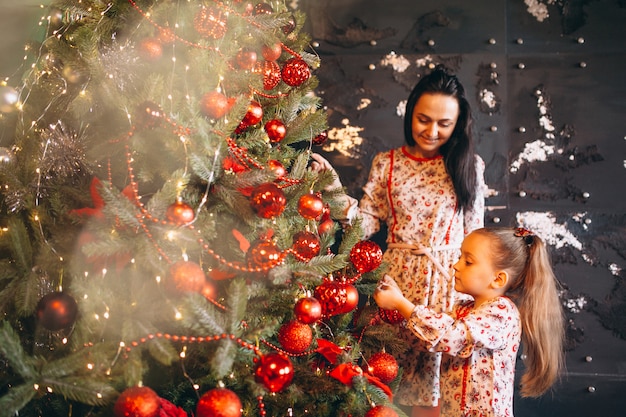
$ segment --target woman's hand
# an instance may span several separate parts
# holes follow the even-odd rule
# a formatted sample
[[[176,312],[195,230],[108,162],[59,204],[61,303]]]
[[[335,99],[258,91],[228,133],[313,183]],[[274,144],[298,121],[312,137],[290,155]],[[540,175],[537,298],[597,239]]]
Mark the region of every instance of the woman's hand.
[[[334,180],[332,183],[324,188],[329,191],[334,190],[338,188],[342,188],[343,186],[336,171],[332,166],[329,161],[317,153],[314,153],[310,156],[313,160],[310,165],[311,170],[314,172],[319,172],[327,170],[332,171]]]

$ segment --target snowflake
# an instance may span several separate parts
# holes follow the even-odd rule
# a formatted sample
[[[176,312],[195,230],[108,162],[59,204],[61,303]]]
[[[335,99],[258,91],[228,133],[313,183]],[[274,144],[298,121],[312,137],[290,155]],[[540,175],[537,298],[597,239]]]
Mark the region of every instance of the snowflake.
[[[381,65],[386,66],[393,66],[394,71],[402,73],[410,66],[410,61],[402,55],[398,55],[392,51],[381,60]]]
[[[582,244],[567,228],[566,224],[556,224],[556,220],[550,212],[521,212],[516,215],[517,223],[522,227],[531,230],[541,238],[548,244],[555,246],[557,249],[566,246],[571,246],[582,251]]]

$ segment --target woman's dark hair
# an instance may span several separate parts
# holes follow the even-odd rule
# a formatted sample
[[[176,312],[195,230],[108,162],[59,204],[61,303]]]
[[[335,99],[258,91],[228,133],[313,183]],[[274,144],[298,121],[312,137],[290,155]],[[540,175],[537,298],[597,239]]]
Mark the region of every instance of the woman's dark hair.
[[[412,132],[412,118],[414,109],[421,96],[426,93],[447,95],[457,99],[459,107],[459,116],[454,130],[449,140],[440,149],[448,173],[451,177],[454,187],[458,202],[457,210],[470,209],[475,199],[477,184],[476,158],[473,144],[472,129],[472,118],[470,105],[466,98],[464,88],[456,76],[449,73],[444,66],[439,65],[430,73],[422,77],[408,97],[404,121],[405,142],[410,146],[416,145]]]

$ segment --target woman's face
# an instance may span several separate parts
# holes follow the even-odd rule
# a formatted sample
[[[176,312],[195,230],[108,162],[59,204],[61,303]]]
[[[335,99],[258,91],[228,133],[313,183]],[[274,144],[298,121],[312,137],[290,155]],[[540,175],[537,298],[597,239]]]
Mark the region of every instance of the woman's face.
[[[439,148],[448,141],[454,130],[459,114],[459,104],[456,98],[451,96],[435,93],[425,93],[419,99],[413,111],[412,120],[412,134],[415,144],[411,149],[413,154],[418,157],[429,158],[439,155]]]

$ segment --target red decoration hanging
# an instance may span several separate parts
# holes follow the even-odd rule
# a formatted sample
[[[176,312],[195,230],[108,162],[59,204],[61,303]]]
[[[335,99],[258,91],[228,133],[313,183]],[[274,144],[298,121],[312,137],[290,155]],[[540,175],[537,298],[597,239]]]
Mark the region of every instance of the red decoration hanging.
[[[257,62],[257,53],[250,49],[246,48],[242,48],[238,53],[235,58],[237,64],[240,69],[246,70],[250,70],[254,68]]]
[[[281,56],[282,52],[282,47],[280,43],[275,43],[271,45],[263,45],[261,49],[262,55],[266,61],[276,61]]]
[[[284,210],[287,202],[283,191],[278,186],[273,183],[264,183],[253,189],[250,195],[250,203],[252,208],[260,217],[268,219],[279,216]]]
[[[322,318],[322,305],[316,298],[312,297],[301,297],[296,303],[294,307],[294,312],[297,319],[301,322],[307,324],[311,324],[317,321]]]
[[[281,121],[277,119],[271,119],[265,123],[264,128],[271,142],[276,143],[281,141],[285,138],[287,130],[285,124]]]
[[[298,259],[307,262],[320,253],[321,248],[321,244],[319,238],[313,233],[306,231],[300,231],[295,234],[293,238],[293,244],[292,248],[297,255]]]
[[[251,126],[255,125],[261,121],[263,116],[263,110],[260,104],[256,101],[251,101],[249,105],[246,113],[244,117],[237,128],[236,127],[235,133],[239,134],[241,133]]]
[[[198,33],[205,37],[215,39],[219,39],[223,37],[227,30],[226,20],[227,18],[219,8],[213,7],[202,7],[197,13],[194,18],[194,27]]]
[[[309,325],[297,320],[292,320],[282,325],[278,334],[278,340],[282,347],[287,351],[294,354],[304,353],[311,345],[313,338],[313,333]]]
[[[258,64],[255,68],[255,72],[262,74],[263,78],[263,88],[266,90],[271,90],[279,84],[281,80],[281,70],[279,65],[274,61],[263,60],[263,62]]]
[[[385,383],[389,383],[397,377],[399,369],[397,361],[391,354],[384,352],[378,352],[373,354],[367,362],[367,372],[378,378]]]
[[[290,384],[293,379],[294,373],[293,365],[288,357],[278,353],[270,353],[257,359],[257,365],[255,369],[255,378],[256,382],[261,383],[272,393],[281,391]]]
[[[162,57],[163,51],[162,45],[159,39],[155,38],[146,38],[140,42],[139,47],[139,52],[140,56],[148,61],[157,61]]]
[[[319,300],[322,306],[322,313],[323,317],[328,317],[347,313],[355,309],[358,305],[359,297],[358,291],[354,285],[332,280],[326,280],[314,290],[314,297]]]
[[[378,405],[368,410],[364,417],[398,417],[398,414],[391,408],[387,406],[379,405]]]
[[[313,144],[317,145],[321,145],[325,143],[327,141],[328,137],[328,131],[326,130],[324,130],[313,138],[312,140]]]
[[[266,3],[258,3],[254,8],[254,13],[255,15],[266,14],[272,14],[274,10],[273,9],[273,8],[270,4]]]
[[[283,164],[280,161],[276,160],[268,160],[268,166],[269,170],[273,172],[275,175],[277,179],[281,179],[285,177],[287,175],[287,171]]]
[[[114,406],[114,413],[115,417],[155,417],[159,416],[160,406],[160,397],[153,390],[148,387],[131,387],[123,391],[118,398]]]
[[[405,320],[403,316],[396,310],[379,309],[378,313],[381,319],[385,322],[391,324],[397,324],[402,322]]]
[[[264,270],[275,266],[281,261],[282,253],[274,243],[268,240],[259,240],[252,243],[246,255],[246,261],[249,268],[259,268]]]
[[[324,210],[325,206],[323,201],[319,193],[309,193],[302,195],[298,201],[297,209],[300,215],[305,218],[312,220],[320,217]]]
[[[212,91],[204,94],[201,99],[200,104],[200,109],[203,114],[210,118],[214,119],[218,119],[224,116],[230,108],[230,104],[228,99],[225,95],[221,93],[216,91]]]
[[[40,299],[37,305],[36,310],[37,319],[42,326],[48,330],[53,331],[58,331],[72,326],[75,322],[78,311],[78,307],[74,298],[65,292],[53,292],[47,294]]]
[[[205,285],[206,279],[203,269],[196,262],[181,260],[171,265],[169,269],[166,285],[170,290],[180,292],[201,292]]]
[[[186,224],[194,220],[195,216],[195,213],[192,207],[186,203],[180,200],[178,200],[168,207],[166,213],[166,218],[171,222],[177,225],[181,225]]]
[[[301,85],[310,78],[311,74],[310,68],[306,62],[300,58],[294,57],[285,62],[282,69],[281,73],[282,79],[286,84],[293,87],[297,87]]]
[[[214,388],[203,394],[196,407],[196,417],[240,417],[242,414],[242,403],[236,393],[231,390],[224,388]]]
[[[366,273],[374,270],[378,268],[382,262],[383,252],[379,245],[374,242],[369,240],[365,240],[357,243],[350,251],[350,260],[360,273]]]
[[[292,14],[289,19],[288,23],[284,25],[281,29],[285,35],[289,35],[290,34],[295,30],[296,26],[296,20],[294,15]]]

